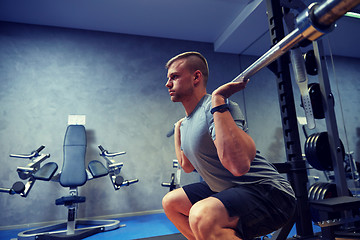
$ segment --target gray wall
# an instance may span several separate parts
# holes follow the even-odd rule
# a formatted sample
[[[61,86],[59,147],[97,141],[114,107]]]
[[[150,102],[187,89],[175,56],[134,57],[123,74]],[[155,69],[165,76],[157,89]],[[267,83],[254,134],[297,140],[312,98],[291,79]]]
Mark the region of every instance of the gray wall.
[[[1,23],[0,30],[0,94],[1,110],[0,132],[1,150],[0,187],[9,187],[19,179],[16,173],[16,167],[26,165],[27,161],[7,157],[12,153],[27,153],[43,144],[47,147],[42,152],[51,154],[50,160],[62,165],[62,146],[69,113],[86,115],[86,125],[88,142],[87,153],[87,162],[96,159],[101,160],[97,146],[100,144],[110,151],[124,151],[128,153],[115,159],[124,162],[122,172],[125,179],[139,178],[140,182],[115,192],[108,177],[90,181],[80,189],[80,194],[87,197],[87,204],[80,204],[79,217],[87,217],[146,211],[161,209],[161,199],[169,189],[161,187],[161,182],[168,182],[173,171],[172,161],[175,157],[173,146],[173,137],[167,139],[166,134],[177,120],[185,115],[181,104],[171,103],[166,87],[166,70],[164,66],[167,60],[180,52],[192,50],[200,51],[208,58],[212,74],[211,81],[216,78],[231,79],[239,70],[239,60],[237,55],[213,53],[212,44],[171,40],[95,32],[43,27],[17,24]],[[37,181],[26,199],[1,193],[0,198],[1,226],[66,219],[66,207],[54,205],[55,199],[67,194],[67,189],[63,189],[58,183]]]
[[[110,151],[124,151],[128,153],[115,159],[125,163],[122,172],[125,179],[139,178],[140,182],[115,192],[108,177],[92,180],[80,189],[80,194],[87,197],[87,203],[80,204],[79,217],[87,217],[113,215],[156,210],[161,209],[161,199],[169,189],[160,187],[161,182],[169,181],[172,171],[172,161],[175,157],[173,146],[173,139],[165,136],[175,122],[185,115],[181,104],[171,102],[165,87],[166,77],[165,62],[171,57],[183,51],[194,50],[202,52],[208,59],[210,67],[209,93],[218,86],[233,79],[242,69],[250,65],[257,58],[228,54],[214,53],[212,44],[106,33],[34,26],[21,24],[0,23],[0,134],[1,148],[0,187],[9,187],[19,179],[16,173],[16,167],[26,165],[26,161],[7,157],[12,153],[27,153],[41,145],[47,146],[42,152],[51,154],[50,160],[62,165],[62,145],[67,123],[68,114],[86,115],[86,125],[88,142],[86,162],[96,159],[100,160],[97,147],[100,143]],[[268,69],[263,69],[252,78],[245,91],[236,94],[231,98],[239,103],[247,117],[251,134],[255,141],[259,150],[272,162],[284,162],[285,158],[276,83],[273,75]],[[58,183],[37,181],[26,200],[17,195],[0,194],[0,226],[35,223],[66,219],[66,208],[54,204],[55,199],[67,194],[67,189],[62,188]],[[349,141],[350,150],[355,151],[356,160],[360,154],[360,131],[358,115],[360,108],[358,77],[360,59],[335,58],[336,73],[339,79],[339,93],[333,92],[336,97],[341,97]],[[298,90],[294,83],[294,90],[299,115],[303,115]],[[198,180],[196,174],[182,174],[183,183]],[[324,124],[320,121],[317,126],[321,130]],[[338,114],[340,128],[343,124]],[[340,104],[335,105],[339,114]],[[343,138],[344,131],[339,129]]]

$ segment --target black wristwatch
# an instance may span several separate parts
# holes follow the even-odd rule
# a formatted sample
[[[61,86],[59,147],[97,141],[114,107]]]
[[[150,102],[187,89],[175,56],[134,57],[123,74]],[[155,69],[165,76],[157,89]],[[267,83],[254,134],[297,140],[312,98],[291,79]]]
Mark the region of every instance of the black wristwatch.
[[[229,111],[230,110],[228,102],[228,99],[226,99],[226,103],[213,108],[212,108],[210,112],[212,113],[210,114],[214,114],[215,112],[219,112],[221,113],[227,111]]]

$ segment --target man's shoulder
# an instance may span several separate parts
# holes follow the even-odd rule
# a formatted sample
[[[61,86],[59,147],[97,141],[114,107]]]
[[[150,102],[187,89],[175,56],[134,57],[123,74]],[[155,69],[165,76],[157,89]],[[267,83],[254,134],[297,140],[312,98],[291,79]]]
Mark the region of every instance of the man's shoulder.
[[[204,99],[202,103],[202,107],[204,110],[208,110],[210,111],[212,104],[211,99],[211,95],[207,94],[204,96]]]

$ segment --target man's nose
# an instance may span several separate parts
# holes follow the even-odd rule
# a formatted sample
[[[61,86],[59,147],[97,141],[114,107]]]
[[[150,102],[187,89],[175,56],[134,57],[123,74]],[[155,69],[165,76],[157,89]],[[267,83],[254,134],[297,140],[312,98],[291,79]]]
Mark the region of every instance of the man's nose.
[[[169,79],[168,79],[165,85],[167,88],[171,88],[172,84],[171,80]]]

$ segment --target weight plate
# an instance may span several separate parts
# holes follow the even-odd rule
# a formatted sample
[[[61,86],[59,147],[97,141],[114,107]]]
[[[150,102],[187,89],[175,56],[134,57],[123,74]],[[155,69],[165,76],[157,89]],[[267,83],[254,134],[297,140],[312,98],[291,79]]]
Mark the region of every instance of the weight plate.
[[[317,200],[315,198],[316,194],[319,189],[319,187],[321,184],[321,182],[318,182],[314,187],[312,191],[309,199],[312,200]]]
[[[316,188],[321,189],[319,193],[318,200],[326,199],[331,198],[337,197],[337,191],[336,184],[334,183],[320,183]],[[317,210],[310,206],[310,209],[313,222],[317,222],[332,219],[336,219],[341,218],[341,213],[339,212],[333,212],[329,213],[328,218],[329,219],[321,219],[318,210]],[[358,210],[356,209],[355,208],[353,214],[358,214]],[[350,190],[348,190],[349,196],[353,196]]]
[[[312,195],[312,192],[317,183],[316,181],[315,183],[310,186],[308,190],[308,199],[311,200],[310,196]]]
[[[319,192],[321,192],[323,188],[323,184],[325,183],[321,183],[318,185],[317,186],[313,193],[314,193],[313,198],[311,199],[315,200],[318,200]]]
[[[308,191],[308,199],[310,200],[314,200],[313,197],[314,193],[313,193],[315,189],[320,183],[321,182],[315,182],[315,183],[311,185]]]
[[[316,133],[311,135],[310,134],[309,142],[308,140],[307,146],[310,152],[311,148],[311,145],[314,138],[315,136],[316,138]]]
[[[318,133],[315,133],[311,140],[309,144],[309,150],[311,158],[313,159],[317,156],[314,155],[314,151],[313,148],[314,150],[313,144],[314,146],[314,142],[318,136]]]
[[[312,135],[306,140],[305,147],[305,153],[307,160],[311,166],[318,170],[325,171],[331,171],[333,170],[333,166],[331,158],[330,146],[327,132],[320,132],[322,133],[317,133]],[[340,146],[342,150],[342,160],[344,160],[345,156],[345,151],[344,146],[341,140],[340,141]]]
[[[315,184],[312,184],[308,190],[308,199],[311,200],[311,198],[310,197],[314,188],[314,186],[318,183],[313,183]]]
[[[318,159],[320,163],[326,170],[331,171],[333,170],[333,166],[331,156],[331,150],[328,137],[328,133],[326,132],[322,132],[317,144],[316,145],[316,154]],[[342,159],[340,160],[344,161],[345,155],[345,151],[344,146],[340,138],[340,145],[342,152]]]
[[[311,50],[304,54],[306,71],[307,73],[308,74],[313,76],[318,74],[318,66],[316,60],[315,55],[313,50]]]
[[[314,148],[316,157],[319,162],[319,163],[323,168],[323,169],[327,171],[331,171],[333,170],[333,166],[330,153],[330,147],[329,143],[328,136],[327,132],[321,132],[315,143]]]
[[[321,191],[318,192],[317,200],[323,200],[325,195],[325,194],[329,188],[330,187],[330,183],[324,183]]]
[[[316,133],[310,136],[306,142],[305,151],[305,153],[307,160],[312,167],[318,170],[323,171],[328,170],[328,167],[320,162],[318,157],[316,153],[317,153],[316,148],[316,144],[318,140],[320,135],[319,133]]]
[[[320,87],[321,86],[317,83],[312,83],[308,85],[308,93],[309,93],[312,106],[313,114],[315,119],[321,119],[325,118],[324,110],[323,108],[322,97]]]
[[[324,195],[324,199],[332,198],[337,197],[337,193],[336,184],[332,183],[330,183],[328,188]]]
[[[313,134],[309,136],[306,141],[305,146],[305,154],[307,158],[311,158],[311,147],[312,139],[314,138],[315,134]]]
[[[324,187],[327,183],[322,182],[318,182],[316,186],[313,189],[311,198],[308,199],[311,200],[318,200],[318,198],[322,191],[323,191]],[[310,206],[310,208],[312,219],[315,222],[319,222],[320,220],[319,212],[315,209]]]
[[[312,157],[317,158],[316,151],[316,142],[317,142],[319,137],[319,133],[316,133],[313,138],[311,142],[310,149],[311,155]]]

